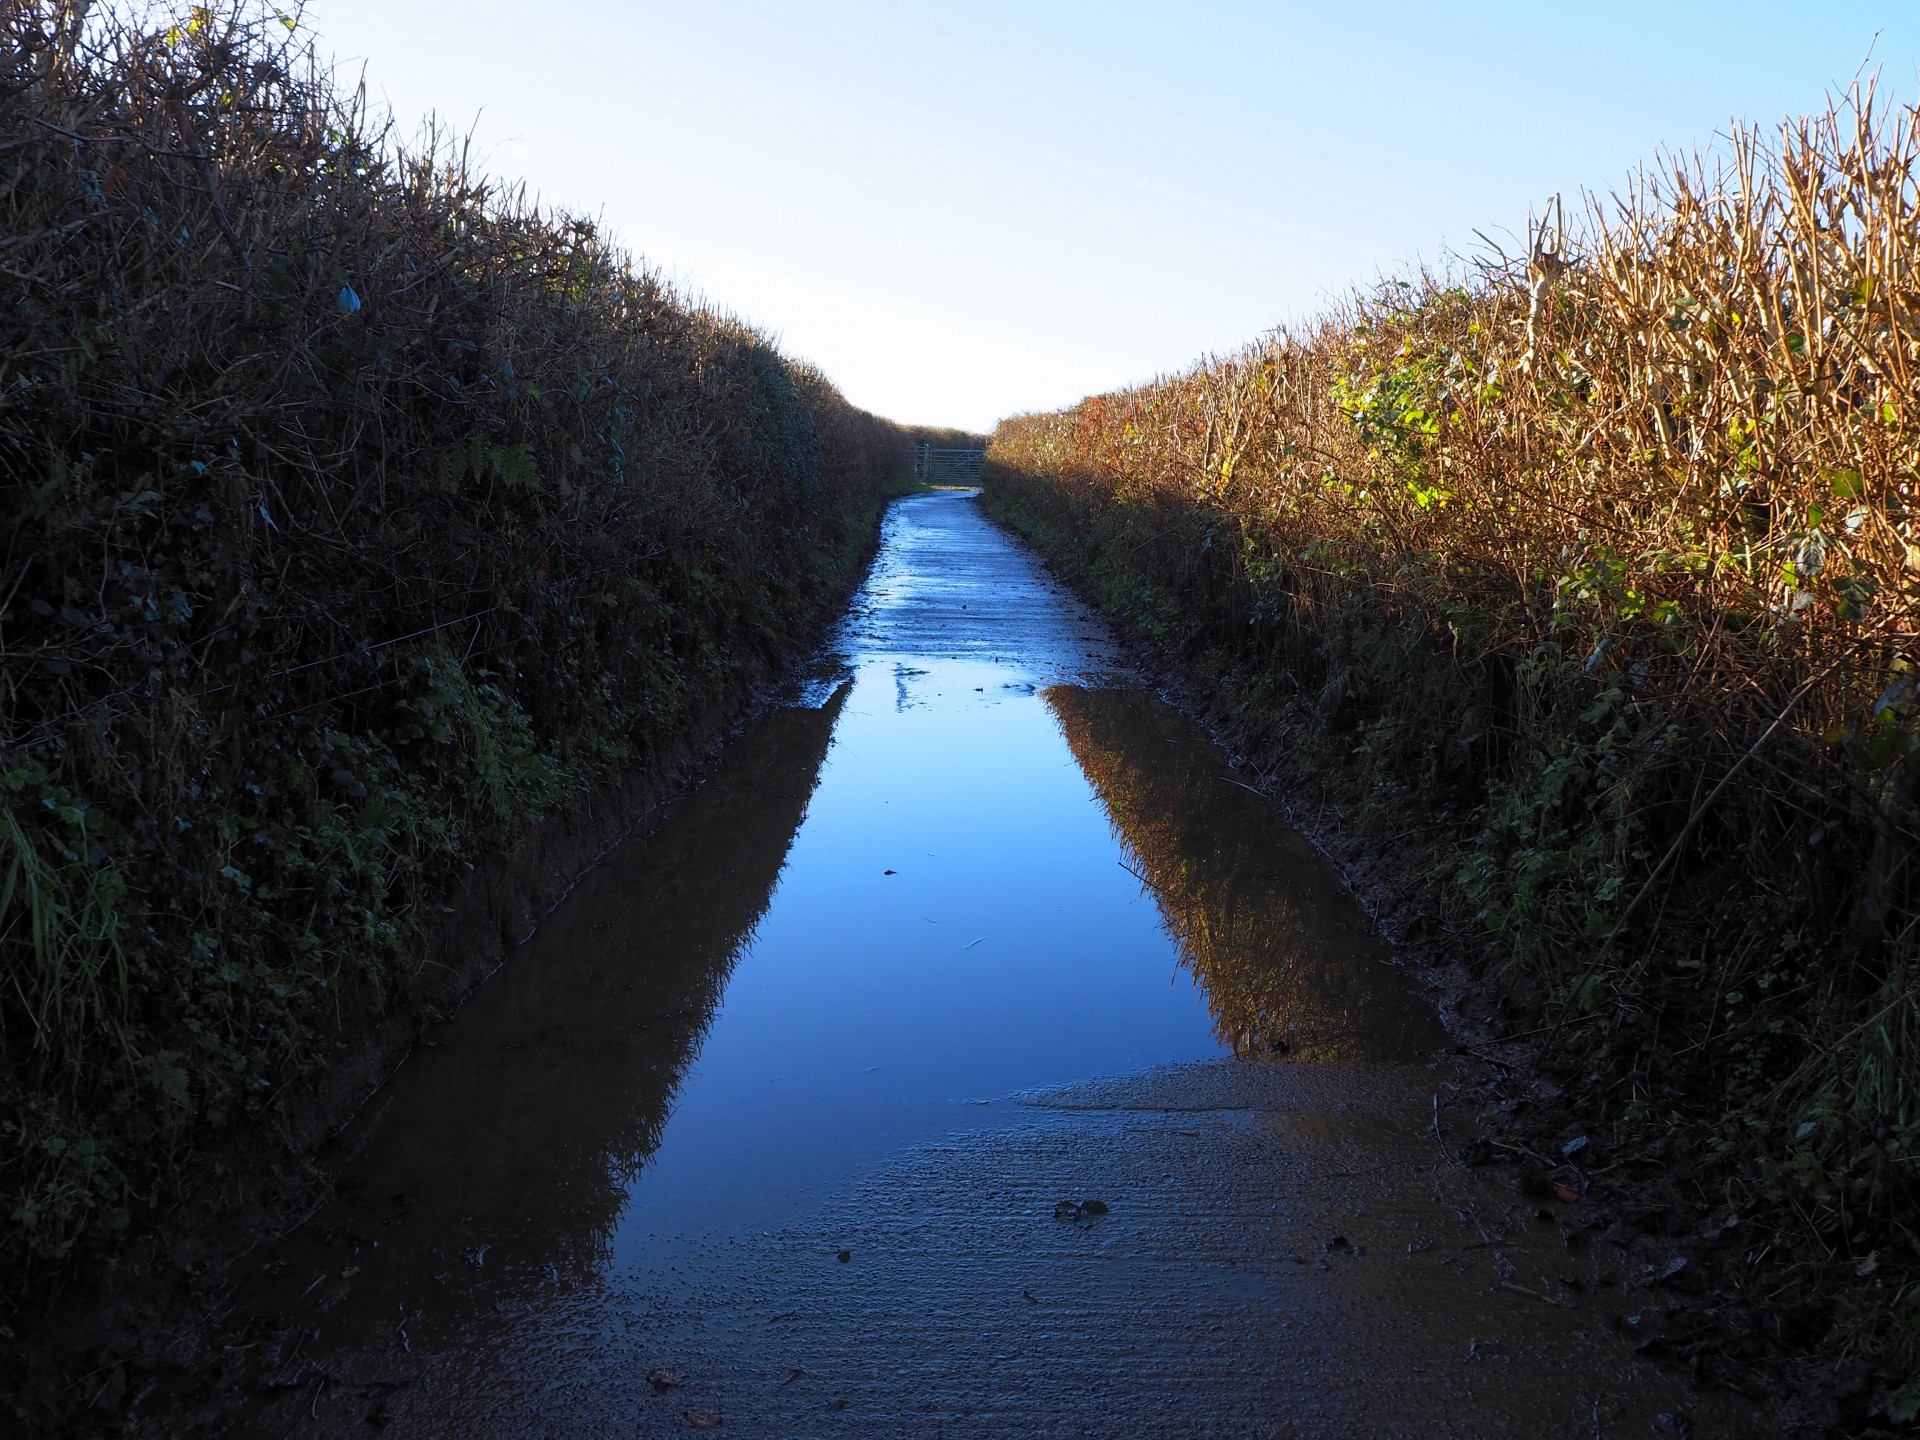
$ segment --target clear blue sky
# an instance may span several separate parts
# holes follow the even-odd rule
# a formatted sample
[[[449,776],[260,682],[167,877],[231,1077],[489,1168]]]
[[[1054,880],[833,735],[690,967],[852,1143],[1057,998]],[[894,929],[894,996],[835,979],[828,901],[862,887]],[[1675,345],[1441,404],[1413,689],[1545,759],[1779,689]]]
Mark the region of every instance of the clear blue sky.
[[[1004,414],[1063,405],[1236,346],[1375,275],[1476,246],[1472,231],[1513,232],[1552,193],[1613,188],[1663,148],[1709,143],[1736,116],[1772,125],[1850,81],[1874,42],[1887,89],[1910,102],[1920,70],[1920,0],[1619,4],[1223,3],[928,3],[525,0],[309,0],[305,19],[350,78],[360,72],[410,131],[428,109],[475,133],[496,174],[524,179],[550,204],[602,217],[621,241],[676,282],[774,333],[788,352],[819,364],[856,403],[901,420],[986,428]]]

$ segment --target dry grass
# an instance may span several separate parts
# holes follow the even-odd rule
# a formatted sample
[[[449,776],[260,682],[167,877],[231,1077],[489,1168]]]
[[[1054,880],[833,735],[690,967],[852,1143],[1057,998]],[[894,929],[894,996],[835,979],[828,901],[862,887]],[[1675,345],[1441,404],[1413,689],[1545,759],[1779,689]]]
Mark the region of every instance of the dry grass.
[[[1682,159],[1587,207],[1578,224],[1535,226],[1528,256],[1491,258],[1466,277],[1391,282],[1319,322],[1153,384],[1002,424],[992,441],[990,486],[1011,513],[1081,561],[1111,602],[1219,680],[1244,722],[1345,771],[1378,811],[1426,813],[1454,907],[1502,941],[1515,1014],[1551,1027],[1584,1016],[1568,1065],[1622,1123],[1683,1123],[1737,1201],[1779,1229],[1802,1264],[1847,1281],[1866,1312],[1891,1303],[1901,1281],[1864,1280],[1920,1259],[1913,1166],[1920,1161],[1920,1008],[1916,1008],[1916,622],[1920,620],[1920,204],[1915,110],[1885,105],[1870,86],[1773,136],[1741,130],[1716,157]],[[1755,1287],[1785,1273],[1756,1243]]]

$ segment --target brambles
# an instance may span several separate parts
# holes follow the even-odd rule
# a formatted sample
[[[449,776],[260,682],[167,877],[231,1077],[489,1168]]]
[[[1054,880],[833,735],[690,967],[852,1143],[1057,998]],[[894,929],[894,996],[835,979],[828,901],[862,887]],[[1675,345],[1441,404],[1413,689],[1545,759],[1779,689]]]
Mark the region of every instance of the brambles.
[[[871,536],[881,493],[906,472],[908,433],[849,406],[827,381],[741,324],[683,301],[579,219],[544,214],[472,171],[460,146],[431,131],[412,149],[372,123],[277,12],[239,2],[162,17],[36,0],[0,0],[0,478],[7,500],[0,568],[0,919],[0,1288],[4,1322],[59,1276],[103,1274],[126,1234],[176,1205],[209,1141],[242,1133],[271,1153],[285,1097],[332,1064],[357,1032],[415,1002],[438,905],[477,862],[512,851],[544,817],[650,760],[805,635],[849,578]]]
[[[1887,110],[1867,86],[1825,115],[1789,124],[1776,145],[1739,131],[1716,169],[1695,158],[1639,180],[1618,202],[1593,202],[1577,235],[1536,234],[1529,257],[1488,261],[1475,276],[1391,282],[1323,320],[1153,385],[1002,423],[989,454],[989,490],[1000,510],[1074,565],[1113,608],[1217,687],[1217,701],[1255,741],[1302,757],[1359,817],[1419,838],[1453,916],[1495,939],[1511,1029],[1553,1036],[1550,1058],[1611,1122],[1681,1135],[1716,1158],[1700,1177],[1743,1222],[1756,1288],[1818,1278],[1886,1339],[1888,1307],[1920,1263],[1914,1170],[1920,1138],[1920,993],[1916,993],[1916,769],[1920,318],[1920,141],[1913,109]]]

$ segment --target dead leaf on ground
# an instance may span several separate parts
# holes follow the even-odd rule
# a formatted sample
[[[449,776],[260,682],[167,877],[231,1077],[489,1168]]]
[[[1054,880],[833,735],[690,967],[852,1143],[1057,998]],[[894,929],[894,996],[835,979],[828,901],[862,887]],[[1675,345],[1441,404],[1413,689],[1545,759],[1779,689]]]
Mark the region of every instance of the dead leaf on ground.
[[[1110,1209],[1104,1202],[1096,1199],[1082,1202],[1061,1199],[1054,1208],[1054,1218],[1070,1222],[1079,1228],[1090,1228],[1095,1220],[1108,1214]]]
[[[691,1427],[698,1429],[706,1429],[721,1428],[725,1423],[720,1413],[701,1410],[689,1410],[684,1413],[684,1418]]]
[[[645,1379],[658,1392],[664,1392],[679,1387],[683,1382],[683,1378],[679,1370],[667,1368],[657,1368],[650,1371]]]

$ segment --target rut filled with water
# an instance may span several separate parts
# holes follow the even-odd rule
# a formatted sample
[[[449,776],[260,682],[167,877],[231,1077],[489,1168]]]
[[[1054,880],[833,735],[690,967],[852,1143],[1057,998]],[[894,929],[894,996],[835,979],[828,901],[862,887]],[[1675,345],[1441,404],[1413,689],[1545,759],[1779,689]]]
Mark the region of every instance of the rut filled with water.
[[[807,685],[734,741],[711,776],[602,864],[472,1001],[397,1073],[338,1145],[338,1197],[298,1231],[245,1262],[227,1324],[253,1357],[240,1387],[167,1428],[306,1435],[635,1436],[722,1429],[757,1435],[1501,1435],[1645,1433],[1661,1414],[1709,1433],[1732,1421],[1638,1358],[1627,1341],[1638,1281],[1581,1232],[1577,1202],[1540,1204],[1463,1167],[1433,1126],[1434,1056],[1450,1044],[1434,1012],[1317,852],[1131,669],[1104,626],[958,491],[896,503],[873,572]]]

